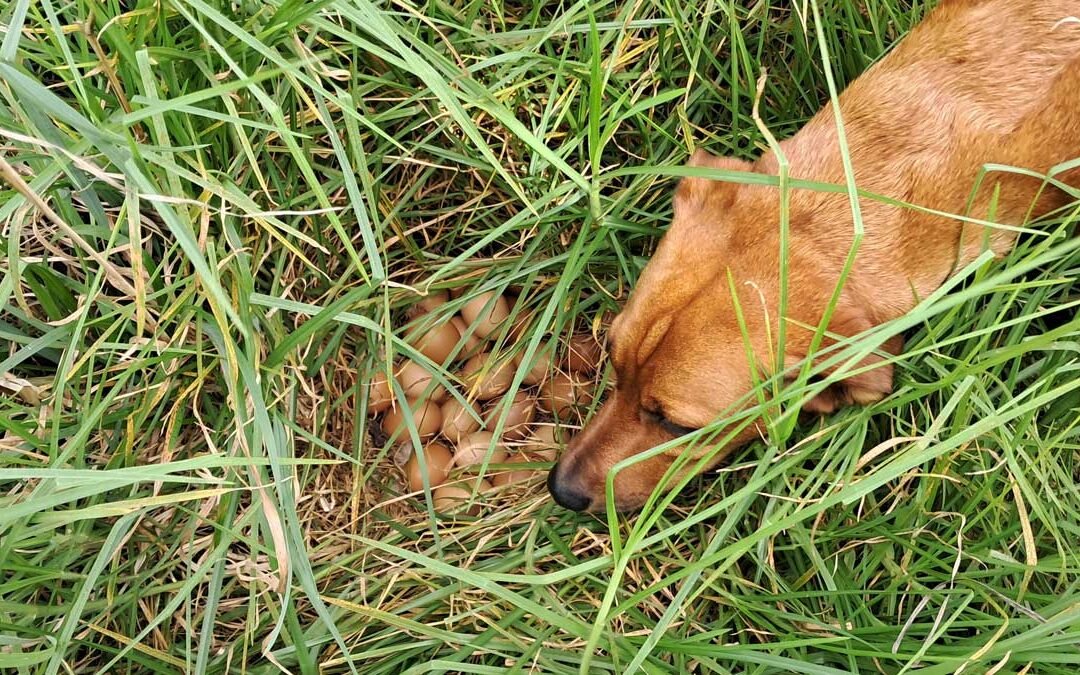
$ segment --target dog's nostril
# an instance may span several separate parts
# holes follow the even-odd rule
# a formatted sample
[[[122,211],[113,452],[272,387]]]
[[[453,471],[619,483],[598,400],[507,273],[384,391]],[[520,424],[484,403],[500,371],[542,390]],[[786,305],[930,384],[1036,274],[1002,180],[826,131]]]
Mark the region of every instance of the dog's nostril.
[[[588,495],[583,494],[565,482],[558,479],[559,464],[555,464],[549,472],[547,483],[549,491],[556,503],[565,508],[575,511],[584,511],[590,505],[591,499]]]

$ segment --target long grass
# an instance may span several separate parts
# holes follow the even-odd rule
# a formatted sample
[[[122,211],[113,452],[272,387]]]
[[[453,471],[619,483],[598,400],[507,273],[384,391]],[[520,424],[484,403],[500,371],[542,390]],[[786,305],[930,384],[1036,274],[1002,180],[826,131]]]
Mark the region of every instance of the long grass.
[[[676,495],[658,492],[641,514],[604,518],[571,514],[552,505],[539,481],[488,496],[481,516],[448,518],[403,489],[396,448],[366,416],[367,380],[395,355],[413,356],[405,310],[433,290],[462,290],[446,314],[485,289],[515,292],[514,317],[534,317],[521,339],[498,335],[499,352],[547,353],[575,330],[598,333],[627,295],[670,216],[672,180],[694,146],[749,158],[793,131],[904,34],[930,7],[921,1],[456,3],[278,2],[16,0],[0,6],[0,269],[0,655],[0,671],[17,673],[118,672],[430,672],[1075,673],[1080,666],[1080,334],[1076,206],[1034,224],[1006,260],[980,259],[902,321],[857,340],[833,359],[851,364],[897,331],[906,336],[894,393],[876,405],[801,423],[791,414],[811,383],[789,390],[772,434]],[[756,82],[767,72],[755,119]]]

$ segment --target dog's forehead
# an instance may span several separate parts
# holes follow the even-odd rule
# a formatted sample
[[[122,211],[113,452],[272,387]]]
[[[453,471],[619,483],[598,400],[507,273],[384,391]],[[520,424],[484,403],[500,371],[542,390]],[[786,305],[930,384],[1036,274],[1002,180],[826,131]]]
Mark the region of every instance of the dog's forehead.
[[[749,382],[748,370],[739,328],[733,317],[728,322],[722,314],[707,315],[693,303],[671,327],[662,343],[651,355],[638,374],[636,383],[643,403],[654,402],[668,417],[686,425],[697,426],[707,424],[721,411],[731,405],[746,388]]]
[[[612,326],[612,360],[620,377],[625,378],[646,362],[674,327],[692,336],[694,331],[727,332],[736,327],[731,298],[731,282],[736,283],[738,295],[744,295],[743,283],[762,274],[761,247],[769,238],[762,235],[763,223],[768,221],[770,195],[765,190],[739,186],[736,199],[721,200],[707,195],[711,190],[732,197],[732,185],[699,179],[689,191],[681,184],[682,199],[677,197],[675,218],[641,275],[623,311]]]
[[[700,259],[692,246],[669,233],[645,268],[623,311],[612,324],[613,347],[612,354],[615,364],[624,368],[640,366],[657,347],[673,324],[680,320],[681,310],[692,303],[695,298],[714,285],[719,261]]]
[[[643,398],[651,397],[667,406],[699,408],[697,401],[701,398],[715,397],[738,387],[742,369],[736,360],[745,360],[740,329],[729,296],[711,289],[697,294],[686,304],[667,310],[648,325],[634,327],[630,321],[643,315],[621,315],[613,326],[617,331],[613,341],[613,361],[621,382],[639,392]]]

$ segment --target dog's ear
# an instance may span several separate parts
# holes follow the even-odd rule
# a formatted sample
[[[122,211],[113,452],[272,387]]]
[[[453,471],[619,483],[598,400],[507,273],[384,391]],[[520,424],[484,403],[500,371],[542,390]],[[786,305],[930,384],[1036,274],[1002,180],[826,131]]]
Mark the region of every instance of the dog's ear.
[[[676,214],[687,209],[699,208],[708,200],[713,201],[719,206],[723,206],[733,198],[738,183],[716,180],[700,177],[688,176],[681,179],[675,192],[674,202]],[[712,168],[720,170],[748,172],[753,170],[753,164],[737,158],[716,156],[702,149],[696,149],[687,163],[688,167]]]
[[[878,354],[871,354],[858,363],[852,370],[861,371],[829,386],[804,405],[804,410],[823,414],[833,412],[847,405],[867,405],[883,398],[893,390],[894,367]],[[836,309],[829,323],[829,332],[846,337],[853,337],[872,327],[872,323],[862,310],[851,305],[840,305]],[[899,354],[903,346],[903,337],[898,335],[887,340],[880,350],[893,355]],[[806,358],[805,348],[786,354],[787,366],[794,366]],[[823,346],[832,342],[826,338]],[[831,374],[831,369],[823,374]]]

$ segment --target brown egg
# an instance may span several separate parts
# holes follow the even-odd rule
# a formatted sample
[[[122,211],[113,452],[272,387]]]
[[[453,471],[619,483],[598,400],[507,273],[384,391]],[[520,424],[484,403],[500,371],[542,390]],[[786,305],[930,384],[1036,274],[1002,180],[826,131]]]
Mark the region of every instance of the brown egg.
[[[423,366],[411,360],[405,360],[397,367],[395,377],[408,399],[418,399],[428,390],[433,380],[433,375]],[[425,398],[438,403],[444,401],[449,394],[441,384],[435,384]]]
[[[509,388],[513,381],[515,370],[512,359],[507,359],[497,364],[491,352],[484,352],[474,356],[467,361],[461,372],[462,379],[471,392],[480,400],[488,400],[504,394]]]
[[[454,454],[454,466],[461,468],[482,464],[492,444],[493,435],[488,432],[476,432],[461,438],[456,446]],[[506,450],[500,445],[496,444],[487,463],[494,464],[501,463],[507,456]]]
[[[434,437],[440,429],[442,420],[439,406],[433,403],[425,401],[409,401],[408,403],[421,441],[427,441]],[[382,421],[382,429],[389,436],[395,437],[398,442],[408,442],[411,438],[405,421],[403,405],[399,404],[387,411]]]
[[[528,452],[528,454],[535,462],[553,462],[557,459],[558,451],[556,448],[543,448],[541,449],[533,449]]]
[[[478,515],[480,511],[480,503],[470,502],[472,498],[472,489],[462,484],[442,485],[432,492],[434,509],[438,512],[447,513],[461,510],[464,506],[468,505],[467,514],[473,516]],[[481,490],[485,486],[481,485]]]
[[[525,447],[530,454],[541,457],[547,461],[553,461],[564,445],[562,431],[554,424],[536,426],[534,431],[528,440]]]
[[[432,291],[423,297],[406,311],[407,315],[413,318],[433,311],[444,304],[451,298],[447,291]]]
[[[539,476],[543,471],[532,468],[521,468],[519,469],[513,469],[494,474],[491,481],[494,487],[499,487],[513,483],[523,482]],[[524,455],[515,455],[505,460],[504,464],[513,464],[532,463],[534,460]]]
[[[561,429],[555,424],[546,424],[536,426],[526,445],[527,453],[543,461],[554,461],[563,444],[561,440],[564,436]]]
[[[371,377],[368,387],[368,405],[367,409],[369,414],[376,414],[384,411],[390,407],[393,401],[393,392],[385,373],[381,371],[377,371]]]
[[[509,314],[508,304],[503,296],[497,295],[493,290],[478,295],[463,305],[460,313],[467,324],[474,327],[476,335],[482,339],[486,339],[496,331]]]
[[[462,437],[480,430],[481,423],[468,412],[456,398],[450,397],[442,406],[442,434],[453,443],[459,442]],[[479,417],[481,413],[478,403],[472,403],[468,406]]]
[[[514,343],[520,342],[532,326],[534,318],[533,312],[524,311],[520,311],[513,320],[508,333],[508,341]]]
[[[528,435],[529,431],[529,426],[535,416],[536,410],[536,400],[526,392],[519,391],[513,397],[503,430],[502,438],[510,440],[518,440]],[[494,430],[495,426],[503,412],[506,404],[504,400],[490,403],[485,412],[484,422],[487,429]]]
[[[551,359],[552,347],[542,345],[534,356],[532,361],[533,365],[525,375],[523,379],[523,383],[529,385],[537,385],[542,383],[548,377],[552,370]],[[514,360],[515,368],[519,368],[521,363],[524,361],[525,353],[524,349],[514,356]]]
[[[465,337],[465,343],[463,347],[459,352],[459,356],[468,356],[476,353],[482,343],[481,339],[477,336],[475,332],[469,333],[469,327],[460,316],[455,316],[449,321],[458,331],[460,336]]]
[[[563,431],[557,424],[539,424],[535,426],[529,440],[533,447],[561,447],[562,443]]]
[[[438,443],[429,443],[423,450],[429,486],[433,489],[442,484],[446,479],[453,462],[453,454],[445,445]],[[407,463],[405,468],[408,479],[410,491],[418,491],[423,489],[423,474],[421,470],[418,456],[414,452]]]
[[[430,325],[422,323],[410,331],[407,341],[419,351],[435,363],[443,364],[454,350],[460,338],[458,330],[449,320],[441,324]]]
[[[546,412],[555,414],[558,419],[568,419],[576,406],[584,406],[588,404],[589,398],[585,383],[562,373],[556,373],[545,383],[541,386],[538,401],[540,408]]]
[[[591,334],[574,334],[570,339],[568,345],[567,366],[570,372],[588,374],[596,370],[600,361],[602,350]]]

